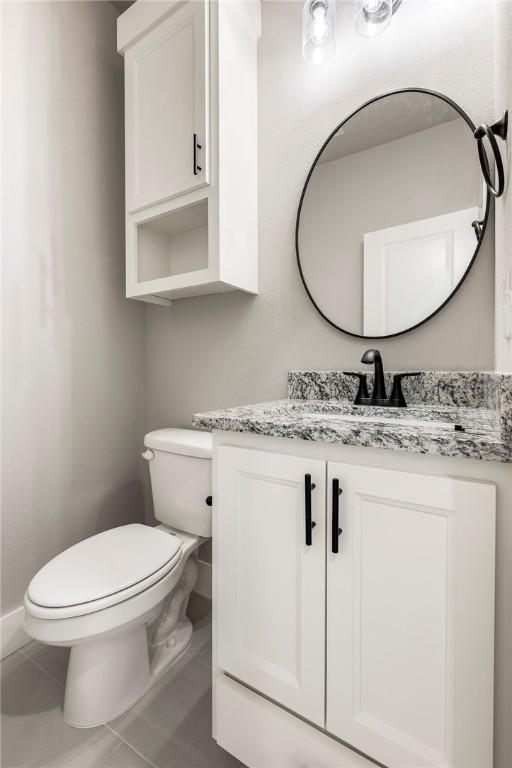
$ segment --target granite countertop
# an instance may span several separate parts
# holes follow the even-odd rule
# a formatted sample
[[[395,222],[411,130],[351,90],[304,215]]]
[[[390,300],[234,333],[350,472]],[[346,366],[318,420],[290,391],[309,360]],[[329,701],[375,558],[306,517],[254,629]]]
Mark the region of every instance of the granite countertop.
[[[444,374],[424,372],[418,381],[411,378],[406,396],[411,404],[406,408],[385,408],[354,406],[350,388],[355,386],[339,372],[291,372],[288,377],[288,399],[195,414],[192,425],[201,429],[252,433],[268,436],[441,455],[502,462],[512,462],[512,376],[503,374],[484,374],[467,372]]]

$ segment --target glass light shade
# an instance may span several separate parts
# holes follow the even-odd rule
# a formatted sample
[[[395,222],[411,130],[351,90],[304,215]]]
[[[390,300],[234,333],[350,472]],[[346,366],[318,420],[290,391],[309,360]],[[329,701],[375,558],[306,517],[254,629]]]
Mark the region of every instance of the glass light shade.
[[[392,19],[393,11],[393,0],[355,0],[355,27],[359,35],[366,38],[372,38],[376,36],[386,29]]]
[[[336,50],[335,35],[335,0],[306,0],[303,7],[303,58],[316,66],[330,59]]]

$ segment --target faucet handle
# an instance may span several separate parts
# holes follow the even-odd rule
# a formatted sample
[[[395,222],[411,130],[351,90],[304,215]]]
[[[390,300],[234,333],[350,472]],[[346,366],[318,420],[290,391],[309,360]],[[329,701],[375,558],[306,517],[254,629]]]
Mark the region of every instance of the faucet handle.
[[[368,399],[369,397],[367,385],[367,375],[364,373],[343,371],[343,374],[347,376],[356,378],[359,380],[359,384],[358,389],[354,403],[356,405],[360,404],[363,399]]]
[[[408,407],[402,391],[402,380],[407,377],[417,376],[421,375],[421,372],[407,372],[405,373],[394,374],[393,379],[393,385],[390,400],[390,405],[396,407]]]

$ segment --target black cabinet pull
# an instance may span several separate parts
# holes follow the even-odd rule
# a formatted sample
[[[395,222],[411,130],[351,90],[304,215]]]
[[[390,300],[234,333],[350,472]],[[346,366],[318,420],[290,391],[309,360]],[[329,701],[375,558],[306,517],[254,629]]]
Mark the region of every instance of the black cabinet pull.
[[[305,478],[305,542],[307,546],[312,546],[312,531],[316,524],[312,519],[311,496],[312,490],[314,490],[316,486],[311,481],[311,475],[306,473]]]
[[[339,551],[339,538],[343,530],[339,526],[339,517],[340,497],[343,491],[339,486],[339,479],[335,478],[332,481],[332,553],[337,554]]]
[[[193,171],[194,175],[198,175],[198,172],[202,171],[202,167],[198,165],[197,160],[197,150],[202,149],[202,145],[198,143],[197,133],[193,133]]]

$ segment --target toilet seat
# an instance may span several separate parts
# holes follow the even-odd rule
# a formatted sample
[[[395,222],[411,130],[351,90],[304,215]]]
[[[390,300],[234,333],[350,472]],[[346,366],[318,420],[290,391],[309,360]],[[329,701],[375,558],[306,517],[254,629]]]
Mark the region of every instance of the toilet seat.
[[[30,615],[43,619],[61,619],[77,617],[103,610],[136,596],[161,580],[175,568],[182,556],[182,541],[171,533],[158,528],[137,524],[131,524],[112,529],[83,540],[55,557],[34,576],[25,594],[25,608]]]

